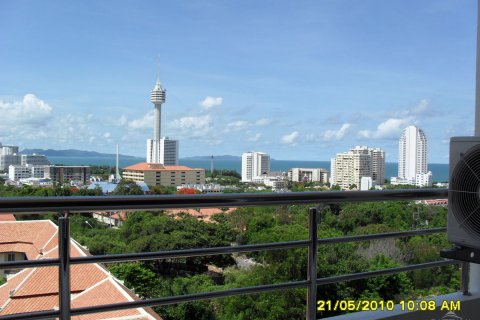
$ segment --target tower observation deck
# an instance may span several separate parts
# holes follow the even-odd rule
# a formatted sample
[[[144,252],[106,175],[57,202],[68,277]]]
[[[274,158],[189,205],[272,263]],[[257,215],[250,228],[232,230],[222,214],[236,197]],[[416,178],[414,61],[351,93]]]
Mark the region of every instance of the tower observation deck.
[[[154,112],[154,131],[153,140],[161,140],[161,107],[164,102],[165,104],[166,91],[162,87],[159,79],[158,78],[155,86],[151,93],[150,99],[153,104],[155,109]]]

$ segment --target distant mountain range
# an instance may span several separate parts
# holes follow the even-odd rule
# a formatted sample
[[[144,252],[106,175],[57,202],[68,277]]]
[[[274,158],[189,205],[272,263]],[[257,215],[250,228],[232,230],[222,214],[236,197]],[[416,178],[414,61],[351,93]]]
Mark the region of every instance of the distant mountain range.
[[[241,160],[241,157],[239,156],[227,155],[213,155],[215,161],[216,160]],[[181,159],[190,160],[210,160],[212,156],[210,155],[206,156],[200,156],[184,157]]]
[[[107,157],[111,158],[116,156],[116,154],[101,153],[93,151],[87,151],[72,149],[63,150],[43,149],[24,149],[19,153],[26,154],[39,154],[44,155],[48,157],[50,156],[55,157]],[[129,155],[119,155],[123,158],[140,158]]]
[[[25,154],[39,154],[47,156],[56,157],[104,157],[109,158],[117,156],[114,154],[101,153],[93,151],[88,151],[73,149],[60,150],[48,149],[25,149],[19,152]],[[241,156],[225,155],[214,155],[214,160],[241,160]],[[189,160],[211,160],[211,155],[206,156],[199,156],[185,157],[181,159]],[[123,158],[142,159],[141,157],[137,157],[128,155],[123,155],[119,155]]]

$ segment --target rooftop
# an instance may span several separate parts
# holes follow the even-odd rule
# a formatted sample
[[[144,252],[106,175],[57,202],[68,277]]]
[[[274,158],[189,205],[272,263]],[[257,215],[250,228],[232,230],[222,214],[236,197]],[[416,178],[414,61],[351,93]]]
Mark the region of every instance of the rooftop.
[[[59,297],[58,293],[59,283],[58,267],[48,267],[26,268],[9,278],[7,282],[0,287],[0,316],[18,313],[46,310],[54,310],[59,308]],[[94,264],[76,265],[72,266],[71,287],[71,301],[73,307],[78,307],[134,301],[140,299],[125,287],[100,264]],[[56,225],[49,220],[37,220],[35,221],[0,222],[0,252],[24,252],[29,260],[37,260],[51,258],[58,258],[58,229]],[[87,319],[91,320],[98,319],[137,319],[148,320],[161,318],[149,308],[137,308],[135,309],[121,310],[74,317],[74,319]],[[74,240],[70,239],[70,252],[72,257],[82,257],[89,256],[88,252]]]
[[[152,163],[142,162],[124,168],[124,170],[150,171],[184,171],[203,170],[205,169],[197,168],[192,168],[185,166],[166,166],[162,164],[156,163]]]

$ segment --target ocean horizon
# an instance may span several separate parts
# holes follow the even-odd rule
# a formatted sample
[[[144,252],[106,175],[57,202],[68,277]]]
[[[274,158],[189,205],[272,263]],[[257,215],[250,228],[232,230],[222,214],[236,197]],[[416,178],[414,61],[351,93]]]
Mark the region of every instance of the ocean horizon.
[[[51,156],[48,157],[52,164],[63,165],[102,165],[115,166],[116,161],[115,156],[109,157],[57,157]],[[287,171],[292,168],[324,168],[330,171],[330,161],[286,160],[279,160],[271,159],[271,171]],[[433,181],[438,182],[444,182],[448,181],[448,176],[449,168],[448,164],[437,164],[433,163],[428,165],[428,169],[432,171]],[[221,170],[234,170],[241,174],[241,159],[214,159],[214,169]],[[210,170],[211,162],[209,159],[193,159],[191,158],[185,159],[180,158],[179,164],[195,168],[201,168]],[[398,175],[398,164],[393,162],[386,162],[386,178],[389,179]],[[119,156],[119,165],[121,168],[146,160],[143,158],[137,158],[125,157]]]

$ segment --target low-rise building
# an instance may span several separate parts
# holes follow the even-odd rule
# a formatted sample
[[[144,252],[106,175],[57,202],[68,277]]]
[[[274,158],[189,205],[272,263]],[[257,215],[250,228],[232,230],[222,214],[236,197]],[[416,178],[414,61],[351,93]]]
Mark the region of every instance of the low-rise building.
[[[18,181],[22,179],[35,178],[41,179],[45,177],[45,171],[49,170],[49,166],[41,165],[32,165],[28,164],[26,165],[10,165],[8,169],[9,175],[9,180]]]
[[[216,214],[228,214],[236,210],[236,208],[206,208],[196,209],[190,208],[192,209],[170,209],[165,211],[166,214],[172,216],[177,217],[182,215],[180,214],[187,214],[198,219],[203,221],[207,223],[212,223],[216,222],[211,218]]]
[[[412,178],[408,178],[392,177],[390,183],[393,185],[413,185],[419,187],[428,187],[432,186],[433,183],[432,178],[432,173],[433,172],[429,171],[426,173],[421,173],[417,174]]]
[[[98,221],[106,224],[112,227],[118,227],[122,226],[124,221],[126,221],[127,217],[127,212],[125,211],[96,211],[98,212],[93,212],[92,217]]]
[[[208,184],[183,184],[179,186],[177,186],[177,191],[184,188],[189,189],[194,189],[199,191],[203,193],[221,193],[226,189],[237,189],[237,187],[235,186],[225,186],[217,184],[210,183]]]
[[[363,177],[361,178],[360,189],[361,191],[365,191],[370,190],[373,186],[373,181],[372,177]]]
[[[75,181],[85,185],[89,181],[90,177],[90,166],[61,166],[53,165],[55,166],[50,166],[46,169],[44,178],[51,179],[56,182],[61,184],[68,183],[72,181]]]
[[[32,155],[27,154],[23,154],[19,157],[21,157],[21,163],[19,163],[23,166],[27,165],[42,166],[51,165],[51,164],[47,157],[43,155],[32,154]]]
[[[285,177],[279,175],[275,176],[264,175],[262,176],[257,176],[252,179],[252,182],[256,184],[263,184],[267,187],[273,188],[271,189],[275,191],[284,190],[286,189]]]
[[[329,183],[329,173],[327,169],[321,168],[293,168],[288,171],[288,179],[293,182],[308,182]]]
[[[178,186],[185,184],[205,184],[205,169],[199,168],[192,168],[184,166],[166,166],[162,164],[150,163],[142,162],[123,168],[122,179],[132,180],[136,182],[143,182],[149,185]]]

